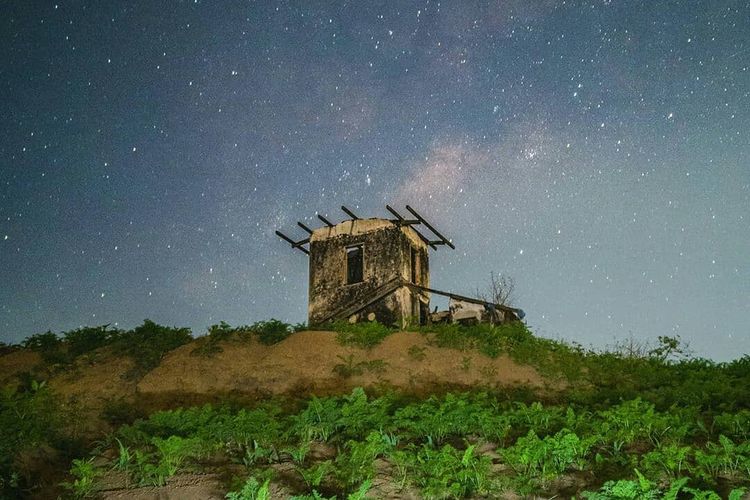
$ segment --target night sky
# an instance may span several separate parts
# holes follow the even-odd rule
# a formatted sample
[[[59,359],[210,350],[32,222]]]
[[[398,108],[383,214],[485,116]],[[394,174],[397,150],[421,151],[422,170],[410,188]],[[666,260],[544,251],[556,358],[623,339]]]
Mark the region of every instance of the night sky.
[[[13,0],[0,5],[0,340],[14,343],[34,333],[110,323],[129,329],[147,319],[204,333],[212,323],[246,324],[273,317],[294,323],[307,320],[307,257],[273,235],[276,228],[301,239],[296,220],[319,228],[316,212],[343,221],[342,203],[362,217],[389,216],[384,206],[412,205],[455,243],[456,251],[442,247],[431,255],[431,283],[437,288],[470,295],[487,284],[491,270],[515,278],[516,300],[534,333],[602,348],[630,335],[645,340],[680,334],[697,355],[725,361],[750,352],[750,7],[749,1],[666,2],[662,1],[335,2],[48,2]]]

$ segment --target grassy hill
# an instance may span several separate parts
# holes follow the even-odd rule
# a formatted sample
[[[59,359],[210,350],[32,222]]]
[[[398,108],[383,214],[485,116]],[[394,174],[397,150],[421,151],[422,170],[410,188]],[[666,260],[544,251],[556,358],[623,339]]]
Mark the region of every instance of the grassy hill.
[[[19,346],[3,346],[0,355],[0,490],[6,497],[177,498],[517,498],[521,497],[652,498],[741,498],[750,481],[750,356],[725,364],[681,356],[679,340],[662,336],[653,349],[592,352],[575,345],[535,337],[521,322],[497,327],[438,325],[425,330],[395,331],[378,324],[332,324],[332,331],[309,331],[273,320],[242,327],[215,324],[206,335],[195,340],[187,329],[161,326],[149,321],[127,332],[103,326],[31,336]]]

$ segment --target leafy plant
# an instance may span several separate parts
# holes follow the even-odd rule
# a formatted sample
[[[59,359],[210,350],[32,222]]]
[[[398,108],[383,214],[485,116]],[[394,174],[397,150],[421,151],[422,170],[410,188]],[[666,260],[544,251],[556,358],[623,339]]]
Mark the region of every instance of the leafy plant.
[[[490,462],[488,457],[476,454],[474,445],[470,445],[463,451],[457,450],[450,445],[444,445],[439,451],[425,444],[411,457],[405,453],[400,455],[402,461],[407,458],[406,468],[411,479],[422,491],[426,497],[435,498],[442,498],[447,497],[458,498],[486,492],[489,484],[488,477]]]
[[[610,481],[606,482],[598,492],[586,492],[582,493],[582,497],[592,500],[646,500],[657,499],[661,497],[659,490],[636,469],[637,480],[626,480]]]
[[[338,400],[334,398],[329,398],[321,399],[313,396],[309,401],[305,409],[290,419],[292,423],[290,433],[305,441],[315,440],[326,442],[338,431],[341,425],[340,421],[341,413]]]
[[[75,478],[73,482],[66,482],[62,483],[65,488],[68,489],[75,498],[85,498],[89,496],[94,492],[95,479],[102,473],[93,465],[94,457],[87,460],[79,459],[73,459],[70,474]]]
[[[228,492],[225,497],[228,500],[270,500],[270,494],[269,489],[270,479],[265,480],[262,484],[254,477],[250,476],[245,482],[241,490],[236,492]]]
[[[100,348],[109,344],[123,333],[116,329],[109,329],[110,325],[105,325],[90,327],[83,327],[63,333],[64,340],[67,344],[68,352],[73,358]]]
[[[271,345],[282,341],[294,332],[293,326],[273,318],[267,321],[259,321],[248,327],[258,338],[260,342],[267,345]]]
[[[350,323],[345,321],[331,323],[330,328],[337,332],[336,340],[340,345],[359,347],[365,349],[370,349],[379,344],[396,330],[377,322]]]
[[[20,391],[16,388],[8,386],[0,390],[0,494],[6,494],[11,497],[16,496],[19,489],[27,486],[25,477],[16,460],[23,452],[59,441],[63,416],[57,401],[45,383],[32,380],[28,391]]]
[[[132,378],[137,378],[157,366],[166,353],[178,347],[191,341],[192,337],[188,328],[181,328],[161,326],[146,318],[143,324],[130,331],[124,333],[118,339],[115,345],[120,352],[132,358],[136,365],[127,375]]]
[[[198,339],[198,345],[191,351],[191,355],[206,357],[211,357],[224,350],[219,343],[230,339],[236,330],[227,323],[222,321],[218,324],[211,325],[208,329],[208,333],[205,337]]]
[[[21,342],[22,347],[38,352],[46,364],[50,365],[70,363],[71,359],[65,350],[61,340],[56,334],[51,331],[46,332],[33,335]]]
[[[365,441],[349,441],[342,452],[340,452],[335,461],[336,471],[336,476],[346,488],[350,488],[372,478],[374,474],[374,468],[373,463],[375,459],[383,454],[390,449],[389,443],[385,440],[379,432],[372,432],[366,436]]]
[[[514,446],[499,451],[507,462],[519,475],[523,483],[527,484],[535,479],[544,483],[556,477],[569,469],[583,469],[587,463],[586,458],[596,438],[590,438],[582,439],[577,435],[565,428],[554,435],[540,439],[533,430],[518,440]]]
[[[297,470],[300,474],[307,485],[312,488],[318,487],[328,474],[329,475],[334,469],[333,463],[329,460],[325,460],[307,468],[297,467]]]

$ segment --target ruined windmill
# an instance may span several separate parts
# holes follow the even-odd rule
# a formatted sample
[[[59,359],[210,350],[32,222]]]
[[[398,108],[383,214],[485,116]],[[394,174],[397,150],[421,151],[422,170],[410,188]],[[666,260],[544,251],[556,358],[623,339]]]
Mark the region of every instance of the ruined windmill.
[[[308,233],[308,237],[295,241],[279,231],[275,234],[309,256],[309,291],[308,324],[317,325],[333,320],[372,321],[403,326],[409,321],[425,324],[435,319],[456,320],[468,315],[479,320],[486,319],[488,311],[492,321],[504,321],[522,318],[522,311],[504,306],[429,288],[429,248],[435,249],[443,245],[455,249],[454,245],[410,206],[405,207],[413,218],[405,218],[387,204],[386,209],[393,215],[392,219],[375,218],[361,219],[345,206],[340,207],[349,218],[336,225],[321,215],[316,215],[325,226],[312,230],[300,221],[296,224]],[[448,312],[430,314],[430,293],[449,296],[452,306]],[[415,228],[420,224],[430,231],[436,239],[429,239]]]

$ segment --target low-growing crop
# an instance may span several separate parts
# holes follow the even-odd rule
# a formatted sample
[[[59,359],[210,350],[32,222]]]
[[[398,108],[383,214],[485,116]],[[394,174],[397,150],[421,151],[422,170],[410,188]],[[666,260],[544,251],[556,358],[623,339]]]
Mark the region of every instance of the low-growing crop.
[[[270,500],[270,495],[269,486],[270,480],[268,479],[261,484],[255,477],[251,476],[245,482],[240,490],[227,493],[225,498],[228,500]]]
[[[491,461],[488,457],[476,454],[474,445],[470,445],[463,452],[447,444],[438,449],[425,445],[412,454],[401,454],[400,458],[411,481],[422,490],[423,494],[429,498],[460,498],[486,492],[489,485],[489,470]]]
[[[537,481],[541,484],[545,484],[550,480],[571,469],[581,470],[586,466],[588,453],[596,440],[596,436],[583,439],[566,428],[541,440],[532,429],[526,436],[519,438],[515,444],[511,447],[500,450],[507,463],[512,466],[517,473],[522,484],[528,484]]]
[[[93,463],[93,458],[87,460],[81,459],[74,459],[69,473],[75,478],[73,482],[64,482],[63,486],[70,491],[74,498],[84,498],[89,496],[94,491],[95,481],[97,476],[101,475],[101,471],[96,468]]]

